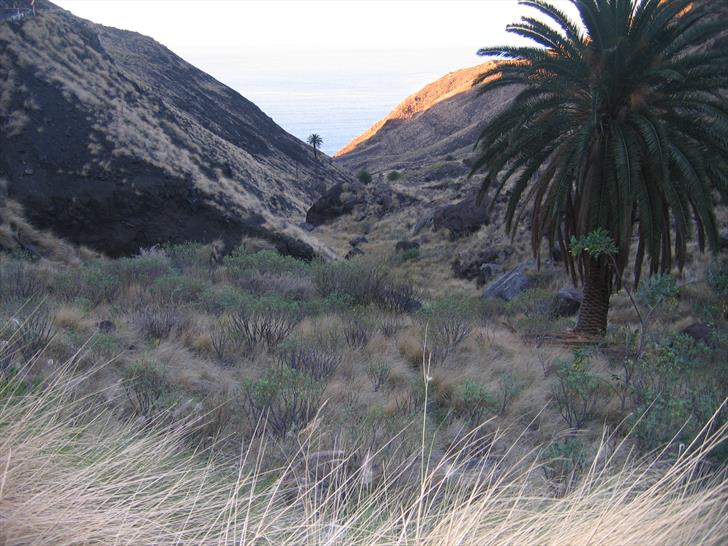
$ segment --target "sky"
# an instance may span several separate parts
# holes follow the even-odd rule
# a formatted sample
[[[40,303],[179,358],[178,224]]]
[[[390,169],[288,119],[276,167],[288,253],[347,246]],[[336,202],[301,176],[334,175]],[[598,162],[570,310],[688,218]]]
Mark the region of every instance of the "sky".
[[[329,134],[324,136],[324,152],[332,153],[384,116],[408,95],[450,71],[484,62],[475,52],[481,47],[514,42],[515,37],[505,32],[506,25],[529,11],[517,5],[517,0],[264,0],[54,0],[59,6],[93,22],[138,32],[152,37],[191,63],[232,87],[254,102],[287,130],[304,139],[323,112],[330,114],[323,126]]]

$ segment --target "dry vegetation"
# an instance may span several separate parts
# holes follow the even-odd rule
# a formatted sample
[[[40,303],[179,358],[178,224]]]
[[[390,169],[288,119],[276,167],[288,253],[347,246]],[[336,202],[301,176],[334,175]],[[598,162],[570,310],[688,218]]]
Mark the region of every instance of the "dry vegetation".
[[[691,281],[660,278],[637,294],[641,305],[653,310],[640,347],[634,312],[623,292],[614,296],[614,322],[603,345],[572,350],[543,342],[574,320],[552,317],[549,305],[555,280],[546,272],[535,288],[509,302],[480,300],[464,290],[443,295],[440,288],[412,284],[410,271],[420,258],[404,261],[397,254],[370,260],[308,264],[268,251],[242,247],[218,265],[209,265],[210,247],[188,244],[142,252],[139,256],[114,260],[86,257],[66,266],[17,254],[0,255],[0,428],[0,524],[8,544],[227,542],[260,543],[517,543],[720,543],[726,540],[725,422],[726,358],[725,314],[728,278],[717,263],[693,265]],[[677,333],[690,316],[712,324],[712,334],[701,342]]]

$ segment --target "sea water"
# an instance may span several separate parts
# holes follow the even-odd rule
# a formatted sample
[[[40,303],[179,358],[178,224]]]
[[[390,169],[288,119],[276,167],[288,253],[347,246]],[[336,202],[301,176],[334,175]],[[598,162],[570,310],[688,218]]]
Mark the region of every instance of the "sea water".
[[[483,62],[474,52],[462,49],[442,50],[397,50],[373,49],[348,51],[334,50],[294,50],[202,51],[189,61],[240,93],[259,107],[286,131],[305,141],[310,133],[318,133],[323,139],[322,152],[332,155],[385,116],[406,97],[449,72]]]

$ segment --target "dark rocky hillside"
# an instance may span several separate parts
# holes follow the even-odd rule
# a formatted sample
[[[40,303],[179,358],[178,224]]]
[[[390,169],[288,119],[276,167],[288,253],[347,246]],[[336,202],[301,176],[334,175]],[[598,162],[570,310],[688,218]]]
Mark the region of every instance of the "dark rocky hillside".
[[[308,207],[328,187],[348,180],[348,175],[325,158],[315,161],[308,146],[283,130],[249,100],[197,69],[149,37],[96,25],[45,2],[39,4],[37,16],[0,24],[0,179],[5,179],[5,196],[23,205],[28,220],[40,229],[49,229],[68,240],[113,255],[129,254],[156,243],[195,240],[203,242],[221,238],[233,246],[245,235],[268,240],[283,252],[306,257],[326,251],[297,227]]]

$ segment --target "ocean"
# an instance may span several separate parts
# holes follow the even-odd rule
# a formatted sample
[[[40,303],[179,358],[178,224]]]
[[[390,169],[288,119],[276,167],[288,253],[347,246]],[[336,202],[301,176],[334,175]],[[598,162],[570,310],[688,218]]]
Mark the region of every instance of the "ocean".
[[[349,51],[290,51],[286,50],[233,52],[220,51],[200,52],[188,60],[251,100],[284,129],[304,141],[312,133],[319,133],[323,139],[322,152],[332,155],[387,114],[404,98],[451,71],[477,64],[482,61],[474,52],[460,49],[444,50],[395,50],[373,49]]]

